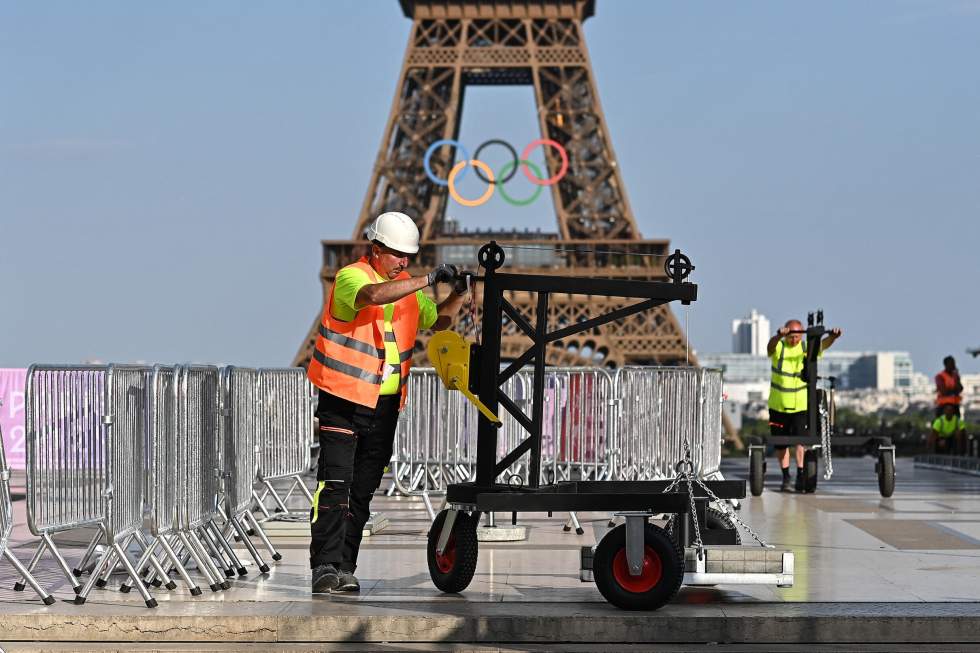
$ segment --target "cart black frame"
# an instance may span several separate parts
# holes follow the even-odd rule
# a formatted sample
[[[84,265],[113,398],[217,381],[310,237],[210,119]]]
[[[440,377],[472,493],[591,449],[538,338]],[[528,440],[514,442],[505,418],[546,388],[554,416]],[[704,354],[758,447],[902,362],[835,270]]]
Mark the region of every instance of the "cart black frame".
[[[697,285],[684,281],[694,268],[689,258],[677,250],[663,263],[668,282],[506,273],[498,272],[505,262],[504,250],[494,240],[480,248],[478,258],[485,275],[473,277],[483,284],[482,342],[470,346],[470,389],[495,415],[502,406],[527,431],[527,438],[498,460],[498,427],[481,414],[478,419],[476,480],[447,486],[447,516],[438,517],[429,538],[430,570],[438,587],[460,592],[470,581],[450,578],[441,584],[432,562],[435,555],[442,556],[460,512],[468,513],[463,533],[484,512],[604,511],[626,517],[626,555],[632,576],[643,562],[645,535],[653,526],[646,521],[655,514],[685,515],[672,535],[680,557],[677,563],[683,571],[683,548],[692,543],[692,519],[698,519],[703,544],[737,544],[736,529],[708,529],[705,516],[710,497],[698,487],[691,498],[684,483],[667,493],[668,480],[636,481],[577,481],[540,484],[546,350],[549,344],[596,327],[676,300],[686,305],[697,300]],[[633,304],[579,322],[548,330],[548,304],[552,293],[637,299]],[[508,320],[532,341],[529,349],[501,370],[500,351],[503,321]],[[522,368],[533,365],[530,415],[525,412],[501,387]],[[711,480],[703,482],[720,500],[745,498],[746,481]],[[537,293],[535,315],[529,320],[504,295],[511,291]],[[611,602],[628,609],[656,609],[673,595],[672,591],[659,598],[620,602],[603,592]],[[497,480],[515,462],[529,452],[529,478]],[[475,567],[475,535],[472,552],[467,553]]]

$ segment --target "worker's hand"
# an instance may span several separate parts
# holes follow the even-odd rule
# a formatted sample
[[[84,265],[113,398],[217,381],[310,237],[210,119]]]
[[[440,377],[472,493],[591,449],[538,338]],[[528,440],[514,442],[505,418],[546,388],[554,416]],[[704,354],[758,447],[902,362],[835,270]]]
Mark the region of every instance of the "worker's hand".
[[[785,327],[780,327],[777,332],[777,335],[782,338],[790,334],[792,329],[788,329],[790,328],[783,326]]]
[[[830,336],[835,340],[841,337],[843,332],[842,329],[838,328],[834,328],[830,330]]]
[[[452,289],[454,294],[461,296],[467,292],[469,284],[467,282],[467,276],[464,274],[460,274],[455,281]]]
[[[452,283],[455,279],[458,273],[457,269],[454,265],[448,264],[441,264],[431,271],[427,276],[428,285],[432,286],[439,282],[446,283]]]

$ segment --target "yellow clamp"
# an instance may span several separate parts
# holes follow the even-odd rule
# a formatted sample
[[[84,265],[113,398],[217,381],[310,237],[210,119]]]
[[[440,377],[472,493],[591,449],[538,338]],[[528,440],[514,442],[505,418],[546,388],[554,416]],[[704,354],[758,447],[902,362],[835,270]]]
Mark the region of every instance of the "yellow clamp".
[[[469,390],[469,377],[470,343],[457,333],[448,330],[438,332],[430,338],[427,349],[429,359],[447,389],[460,391],[486,418],[499,428],[502,424],[501,420]]]

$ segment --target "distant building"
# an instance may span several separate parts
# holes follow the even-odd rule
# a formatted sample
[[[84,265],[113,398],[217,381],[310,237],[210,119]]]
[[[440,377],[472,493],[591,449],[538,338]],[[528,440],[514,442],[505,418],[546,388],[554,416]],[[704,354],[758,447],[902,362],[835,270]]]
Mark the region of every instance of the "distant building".
[[[897,390],[909,393],[921,383],[923,375],[914,372],[909,352],[860,352],[827,350],[821,358],[819,364],[819,373],[822,378],[836,377],[836,388],[843,390]],[[728,401],[739,403],[767,400],[772,364],[766,355],[727,353],[707,353],[698,355],[700,366],[722,369]]]
[[[752,309],[749,316],[742,319],[732,320],[732,348],[733,353],[740,354],[765,355],[767,343],[770,337],[770,322],[765,316]]]

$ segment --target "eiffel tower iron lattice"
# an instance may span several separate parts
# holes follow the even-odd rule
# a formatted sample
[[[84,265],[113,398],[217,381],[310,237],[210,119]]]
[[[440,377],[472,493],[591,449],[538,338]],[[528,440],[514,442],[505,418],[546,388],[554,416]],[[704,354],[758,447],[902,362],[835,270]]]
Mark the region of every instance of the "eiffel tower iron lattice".
[[[360,213],[351,241],[323,241],[322,283],[324,301],[337,271],[367,251],[363,235],[368,224],[383,211],[402,211],[417,220],[423,243],[410,271],[420,275],[438,263],[448,262],[475,269],[477,249],[492,237],[507,250],[508,266],[515,272],[652,280],[665,280],[663,265],[670,248],[668,240],[644,240],[640,236],[612,147],[585,42],[582,23],[594,14],[595,0],[399,0],[403,12],[413,23],[391,111]],[[448,188],[431,182],[422,163],[428,146],[441,139],[458,138],[465,90],[471,85],[533,85],[541,137],[558,142],[566,149],[569,161],[567,173],[549,188],[557,215],[557,233],[457,231],[447,218]],[[549,348],[547,364],[563,366],[696,363],[675,315],[666,306],[597,328]],[[617,309],[624,300],[570,296],[552,298],[549,321],[556,326],[585,320],[591,314]],[[528,342],[513,324],[503,333],[501,359],[513,359],[527,349]],[[444,144],[431,155],[431,170],[444,180],[456,161],[454,148]],[[306,367],[312,354],[320,317],[319,312],[293,363]],[[508,296],[512,304],[530,315],[536,302],[533,292]],[[556,174],[561,162],[554,148],[545,148],[546,177]],[[415,349],[415,363],[424,364],[428,334],[420,333]],[[480,316],[476,311],[460,319],[456,327],[465,333]]]

